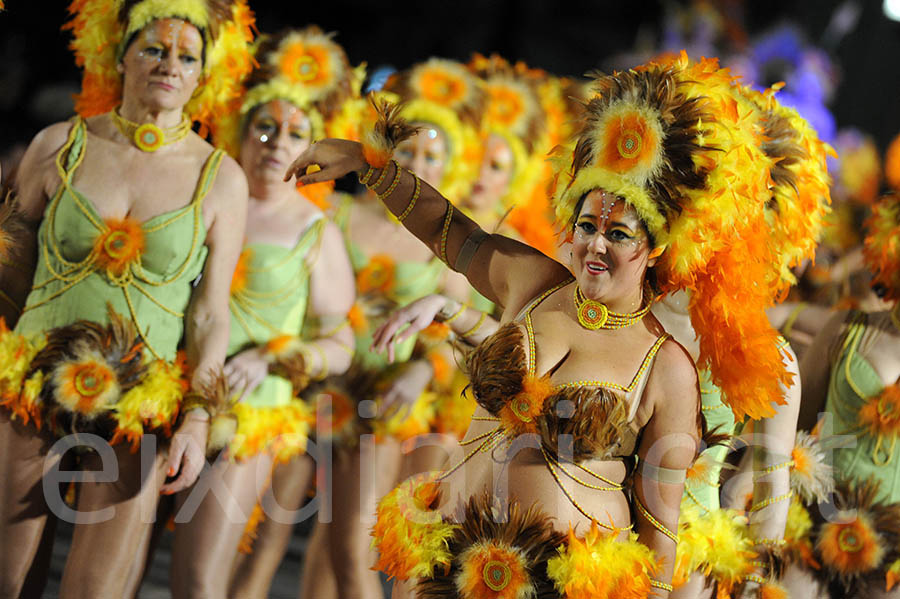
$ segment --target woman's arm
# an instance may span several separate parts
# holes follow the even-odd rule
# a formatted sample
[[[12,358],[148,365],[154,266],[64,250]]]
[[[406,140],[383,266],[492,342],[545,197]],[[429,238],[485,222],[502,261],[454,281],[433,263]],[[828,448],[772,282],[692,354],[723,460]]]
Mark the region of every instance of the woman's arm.
[[[15,181],[15,200],[16,210],[24,222],[24,227],[17,231],[15,238],[10,240],[14,252],[8,259],[0,258],[0,314],[10,328],[15,326],[32,285],[37,257],[37,244],[36,235],[48,198],[59,182],[55,161],[57,154],[66,142],[71,124],[63,121],[46,128],[37,134],[30,144],[20,164]]]
[[[204,216],[210,219],[206,241],[209,252],[200,282],[192,297],[185,320],[185,342],[188,367],[192,375],[191,382],[193,390],[199,391],[224,367],[230,328],[229,297],[232,276],[243,244],[248,195],[247,182],[242,170],[234,160],[226,157],[222,162],[212,189],[204,201]],[[168,470],[170,476],[178,474],[176,479],[162,487],[163,493],[175,493],[193,484],[203,467],[208,425],[208,417],[197,409],[186,415],[183,423],[173,438],[169,451]]]
[[[820,413],[824,409],[830,377],[831,363],[830,353],[833,344],[842,331],[844,322],[848,316],[846,310],[834,314],[814,339],[812,343],[806,351],[800,364],[799,372],[801,381],[801,401],[798,419],[798,428],[804,430],[812,430],[817,422]]]
[[[653,596],[667,597],[666,585],[670,585],[674,569],[678,521],[686,471],[696,457],[700,430],[700,394],[696,370],[690,357],[682,347],[673,341],[666,341],[660,350],[644,395],[652,407],[652,415],[643,430],[638,454],[640,462],[634,477],[635,522],[639,540],[653,550],[663,569],[654,577],[660,584]]]
[[[348,321],[348,315],[355,300],[355,281],[353,271],[340,230],[330,221],[324,227],[318,253],[312,266],[310,285],[309,311],[320,323],[318,335],[306,342],[314,351],[307,353],[312,359],[308,365],[309,372],[318,378],[345,373],[352,360],[354,348],[354,337]]]
[[[794,444],[801,399],[801,385],[796,357],[790,347],[786,346],[783,351],[787,369],[794,377],[794,383],[785,390],[785,404],[776,407],[776,415],[753,423],[753,432],[749,444],[753,453],[753,502],[749,515],[751,535],[761,553],[782,544],[791,500],[790,477],[791,457]],[[757,575],[765,576],[765,566],[757,568]]]
[[[361,144],[345,140],[327,139],[314,144],[296,159],[286,173],[286,179],[296,175],[300,183],[314,183],[330,180],[354,172],[376,192],[387,207],[402,220],[404,226],[452,268],[462,273],[481,294],[503,307],[520,306],[550,285],[570,275],[566,268],[533,248],[504,236],[486,233],[429,185],[392,162],[383,169],[371,168],[365,161]],[[313,164],[322,169],[312,174],[303,174]]]

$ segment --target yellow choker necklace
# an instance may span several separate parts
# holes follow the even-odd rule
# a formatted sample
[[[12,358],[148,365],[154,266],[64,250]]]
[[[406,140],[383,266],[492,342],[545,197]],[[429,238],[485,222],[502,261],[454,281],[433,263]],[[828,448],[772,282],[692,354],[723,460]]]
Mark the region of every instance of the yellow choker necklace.
[[[139,124],[131,121],[121,116],[116,108],[111,114],[113,122],[122,134],[133,142],[136,147],[145,152],[154,152],[162,147],[176,142],[186,137],[191,128],[191,121],[187,115],[183,115],[182,121],[179,125],[164,130],[153,124],[149,123]]]
[[[648,300],[646,306],[632,313],[618,313],[609,311],[606,305],[600,302],[586,298],[581,291],[580,286],[576,283],[574,287],[573,299],[579,323],[585,328],[591,330],[606,329],[610,330],[623,328],[631,325],[641,320],[650,310],[652,302]]]

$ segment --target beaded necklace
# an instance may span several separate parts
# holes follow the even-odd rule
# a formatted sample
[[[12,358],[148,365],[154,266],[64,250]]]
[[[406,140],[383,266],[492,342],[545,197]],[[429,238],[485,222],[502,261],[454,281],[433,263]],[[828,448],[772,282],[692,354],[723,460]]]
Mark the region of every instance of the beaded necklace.
[[[182,119],[179,125],[164,130],[151,123],[139,124],[122,117],[116,109],[111,112],[112,121],[122,134],[133,142],[136,147],[145,152],[153,153],[163,146],[177,142],[186,137],[191,128],[191,120],[186,114],[182,115]]]
[[[610,311],[605,304],[585,297],[578,284],[576,282],[573,293],[573,299],[576,310],[578,321],[582,327],[591,330],[605,329],[610,330],[623,328],[639,322],[650,310],[652,302],[648,301],[644,307],[634,312],[628,313],[619,313]]]

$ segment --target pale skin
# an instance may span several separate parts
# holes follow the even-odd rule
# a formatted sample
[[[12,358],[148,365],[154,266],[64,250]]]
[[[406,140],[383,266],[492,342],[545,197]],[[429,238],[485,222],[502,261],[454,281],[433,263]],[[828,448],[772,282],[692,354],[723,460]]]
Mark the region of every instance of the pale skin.
[[[240,161],[249,183],[250,199],[247,214],[246,244],[262,243],[292,249],[320,210],[300,196],[292,183],[283,181],[281,175],[293,156],[310,146],[311,130],[308,115],[292,104],[282,100],[275,100],[261,106],[252,114],[242,139]],[[226,507],[211,493],[207,493],[192,520],[177,525],[173,551],[172,572],[173,597],[225,598],[228,593],[229,577],[245,525],[266,484],[273,462],[268,454],[261,454],[242,460],[220,460],[204,475],[221,477],[236,502]],[[353,273],[340,232],[334,224],[327,223],[319,246],[314,248],[307,262],[310,268],[308,313],[323,322],[323,335],[346,320],[355,296]],[[353,341],[351,328],[345,326],[330,335],[308,340],[323,352],[310,351],[313,362],[307,366],[316,376],[342,374],[350,365]],[[269,365],[263,347],[255,346],[237,353],[226,361],[225,373],[233,387],[244,389],[244,397],[259,385],[268,372]],[[307,490],[312,478],[307,475],[303,492]],[[178,500],[179,505],[187,498],[189,489]]]
[[[160,453],[150,478],[126,477],[113,485],[83,484],[78,510],[116,505],[116,517],[103,524],[77,527],[61,585],[63,597],[121,597],[124,577],[136,555],[139,542],[149,525],[139,518],[139,510],[153,507],[160,492],[172,494],[193,484],[205,463],[204,457],[208,425],[205,411],[188,413],[168,447],[168,454]],[[117,129],[108,113],[87,120],[87,150],[72,185],[89,199],[102,218],[129,218],[141,222],[189,204],[204,164],[214,149],[194,133],[151,154],[140,150]],[[247,197],[247,183],[237,164],[226,157],[203,204],[203,220],[209,252],[202,280],[195,290],[184,322],[188,365],[193,369],[195,385],[224,363],[228,334],[228,289],[241,244],[234,231],[243,231]],[[183,108],[197,87],[202,73],[202,39],[198,29],[178,19],[163,19],[149,24],[129,46],[118,68],[123,77],[121,115],[132,122],[152,123],[164,129],[180,124]],[[61,183],[54,160],[69,135],[70,123],[59,123],[42,130],[31,143],[21,165],[18,192],[20,209],[31,225],[25,244],[32,266],[36,255],[35,233],[48,202]],[[2,536],[11,546],[32,547],[48,519],[46,513],[21,521],[2,524]],[[0,595],[15,595],[34,553],[29,551],[2,557]],[[12,426],[5,418],[0,426],[0,442],[7,447],[6,456],[35,450],[34,433]],[[4,283],[21,302],[32,283],[33,265],[28,273],[12,270],[3,273]],[[126,450],[119,463],[120,472],[139,471],[139,456]],[[20,476],[35,476],[29,484],[40,484],[40,459],[35,470],[17,469]],[[11,513],[9,506],[4,508],[4,517]],[[100,546],[103,559],[97,559]]]
[[[605,303],[612,311],[629,312],[641,306],[643,277],[656,260],[650,257],[651,248],[633,209],[601,190],[589,192],[576,224],[572,259],[568,268],[525,245],[500,235],[490,235],[478,248],[466,277],[477,290],[503,308],[501,323],[510,322],[537,295],[574,275],[586,297]],[[533,313],[536,348],[536,370],[539,375],[548,373],[554,383],[582,380],[629,380],[662,330],[655,318],[647,317],[634,326],[613,330],[587,331],[577,322],[570,283],[544,301]],[[698,435],[699,395],[696,373],[689,355],[678,343],[668,340],[661,346],[637,410],[636,421],[643,431],[638,454],[652,464],[673,469],[687,469],[696,454]],[[571,505],[549,475],[537,450],[522,450],[509,465],[509,496],[526,506],[536,502],[551,515],[558,530],[568,530],[570,524],[583,534],[590,522]],[[317,143],[295,160],[285,177],[301,174],[311,164],[320,165],[322,171],[298,177],[303,182],[323,181],[367,169],[359,143],[332,139]],[[432,187],[423,184],[419,201],[404,225],[434,252],[439,252],[446,201]],[[648,508],[668,529],[676,529],[683,484],[662,484],[635,474],[635,490]],[[586,492],[584,488],[566,488],[599,520],[625,526],[631,520],[625,496],[617,492]],[[448,480],[447,509],[452,509],[458,502],[485,488],[491,478],[474,459],[472,465]],[[658,579],[671,580],[675,544],[641,517],[635,524],[640,540],[655,550],[665,563]],[[448,259],[453,264],[466,238],[478,225],[456,212],[446,240]],[[385,203],[394,214],[403,211],[412,194],[415,180],[407,175]],[[614,479],[626,475],[622,462],[591,462],[592,469]],[[466,437],[482,432],[485,423],[473,422]],[[614,217],[604,216],[607,207],[618,202]]]
[[[731,480],[739,484],[729,486],[729,494],[724,498],[728,508],[744,509],[741,497],[752,492],[754,504],[786,494],[790,487],[790,471],[785,467],[766,474],[759,472],[754,483],[754,472],[789,461],[793,446],[800,403],[800,379],[797,359],[790,347],[782,349],[786,370],[794,376],[793,383],[784,393],[785,405],[776,406],[776,414],[770,418],[748,423],[744,430],[746,441],[754,451],[753,460],[746,460],[746,471],[741,471]],[[687,310],[689,298],[687,292],[677,292],[668,295],[654,305],[652,311],[668,332],[674,336],[688,351],[696,363],[699,357],[699,344]],[[781,501],[750,514],[750,530],[754,539],[783,539],[789,501]],[[706,577],[698,572],[693,575],[688,582],[673,593],[671,597],[708,597],[712,595],[713,587],[707,587]],[[753,590],[754,583],[748,583],[748,594]]]

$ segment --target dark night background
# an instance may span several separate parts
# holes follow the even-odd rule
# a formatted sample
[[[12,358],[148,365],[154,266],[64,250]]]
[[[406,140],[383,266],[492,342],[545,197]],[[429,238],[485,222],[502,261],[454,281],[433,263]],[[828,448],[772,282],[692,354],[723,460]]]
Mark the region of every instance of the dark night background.
[[[336,31],[354,64],[364,60],[372,67],[387,63],[400,68],[433,55],[465,60],[475,51],[498,53],[562,75],[578,75],[594,68],[610,68],[609,57],[632,50],[638,38],[657,40],[665,9],[674,2],[577,0],[467,0],[403,2],[363,2],[351,0],[326,0],[318,2],[251,0],[261,32],[314,23],[329,31]],[[67,45],[69,35],[59,30],[67,16],[65,0],[6,0],[6,12],[0,14],[0,156],[15,144],[25,142],[50,120],[65,118],[71,109],[69,97],[80,79]],[[853,125],[873,135],[882,151],[900,128],[900,23],[889,21],[882,12],[882,0],[856,0],[862,11],[858,24],[836,47],[827,48],[840,71],[841,81],[831,106],[840,127]],[[819,42],[835,8],[845,3],[841,0],[722,0],[713,3],[740,17],[750,36],[787,20],[800,24],[811,41]]]

